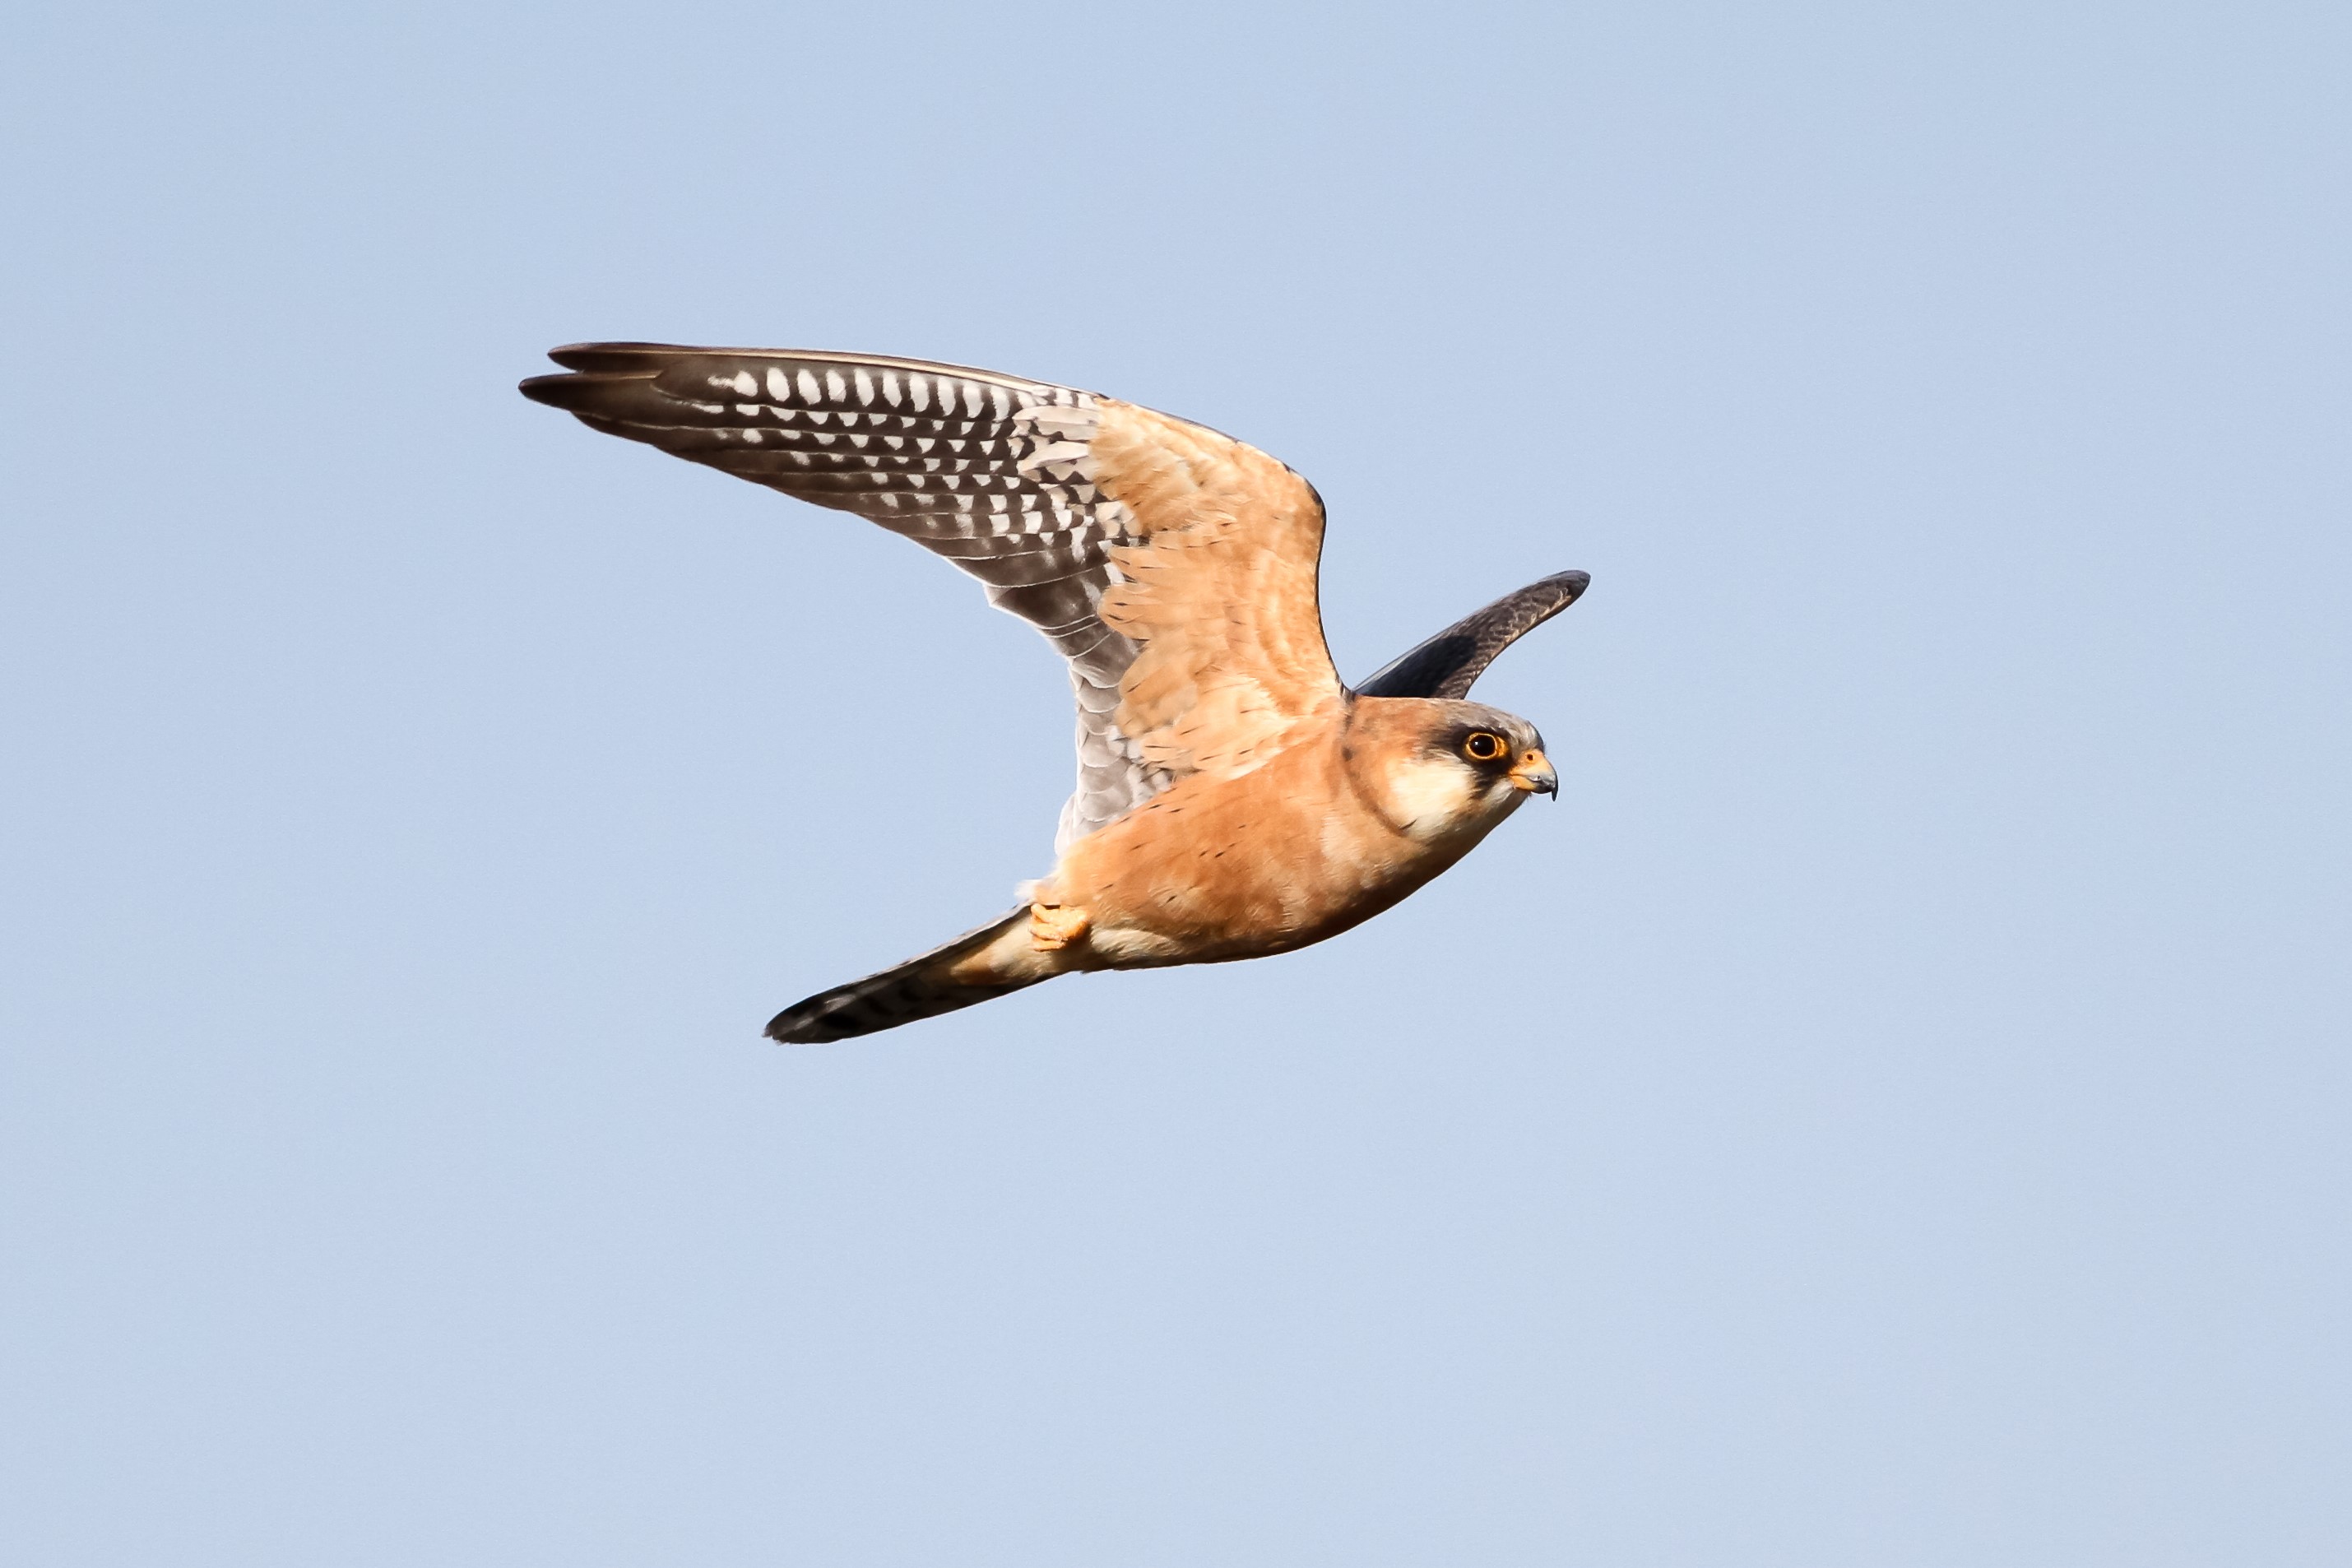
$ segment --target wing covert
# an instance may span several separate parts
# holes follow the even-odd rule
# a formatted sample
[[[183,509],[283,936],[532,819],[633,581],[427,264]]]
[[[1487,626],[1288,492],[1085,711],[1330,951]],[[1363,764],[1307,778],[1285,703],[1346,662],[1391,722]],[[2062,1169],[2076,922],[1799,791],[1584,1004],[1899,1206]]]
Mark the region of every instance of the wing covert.
[[[1126,404],[1106,405],[1093,446],[1096,473],[1106,492],[1127,505],[1137,519],[1138,542],[1120,542],[1109,552],[1119,579],[1100,603],[1104,624],[1140,647],[1124,679],[1117,722],[1150,762],[1179,776],[1194,772],[1246,773],[1276,755],[1293,724],[1345,699],[1323,637],[1316,586],[1325,517],[1319,498],[1304,479],[1262,452],[1212,430]]]

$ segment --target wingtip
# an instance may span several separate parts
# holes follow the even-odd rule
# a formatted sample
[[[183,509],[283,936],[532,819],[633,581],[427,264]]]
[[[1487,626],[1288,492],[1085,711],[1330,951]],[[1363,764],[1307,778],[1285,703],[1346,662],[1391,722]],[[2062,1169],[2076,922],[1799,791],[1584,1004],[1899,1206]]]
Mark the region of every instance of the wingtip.
[[[1571,569],[1544,576],[1496,601],[1429,638],[1381,668],[1354,689],[1357,695],[1465,699],[1479,676],[1513,643],[1575,603],[1591,584],[1590,573]]]
[[[665,355],[711,352],[685,345],[637,341],[595,341],[563,344],[547,351],[547,357],[560,366],[573,370],[615,369],[617,362],[634,361],[648,354]]]

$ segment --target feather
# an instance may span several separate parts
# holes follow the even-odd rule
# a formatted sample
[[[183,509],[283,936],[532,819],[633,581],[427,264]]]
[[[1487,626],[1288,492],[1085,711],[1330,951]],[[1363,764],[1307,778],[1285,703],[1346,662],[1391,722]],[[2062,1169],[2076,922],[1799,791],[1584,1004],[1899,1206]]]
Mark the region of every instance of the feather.
[[[1590,575],[1579,570],[1554,574],[1496,600],[1420,644],[1384,667],[1354,689],[1360,696],[1465,699],[1480,674],[1511,644],[1576,601],[1590,584]]]
[[[956,979],[950,972],[959,962],[975,954],[1030,916],[1025,905],[939,947],[893,967],[813,995],[779,1014],[766,1027],[767,1037],[782,1043],[805,1044],[827,1043],[873,1033],[970,1006],[1039,983],[1047,973],[976,983]]]

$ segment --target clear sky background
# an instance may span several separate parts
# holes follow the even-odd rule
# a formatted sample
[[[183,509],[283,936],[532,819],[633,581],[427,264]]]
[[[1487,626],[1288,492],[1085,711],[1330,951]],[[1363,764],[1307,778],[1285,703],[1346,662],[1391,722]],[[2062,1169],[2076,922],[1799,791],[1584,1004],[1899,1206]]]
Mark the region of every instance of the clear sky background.
[[[1485,7],[27,6],[4,24],[6,530],[0,550],[1,1506],[13,1560],[53,1564],[1633,1565],[2340,1564],[2352,1559],[2352,21],[2322,5]],[[1044,869],[1070,767],[1064,677],[1047,647],[950,571],[878,531],[591,432],[513,394],[549,344],[597,336],[845,348],[956,360],[1100,389],[1234,431],[1297,466],[1330,502],[1326,617],[1342,673],[1357,677],[1496,593],[1575,566],[1594,586],[1480,685],[1549,735],[1565,784],[1425,893],[1343,940],[1263,963],[1071,981],[856,1045],[785,1050],[758,1038],[775,1008],[962,931]]]

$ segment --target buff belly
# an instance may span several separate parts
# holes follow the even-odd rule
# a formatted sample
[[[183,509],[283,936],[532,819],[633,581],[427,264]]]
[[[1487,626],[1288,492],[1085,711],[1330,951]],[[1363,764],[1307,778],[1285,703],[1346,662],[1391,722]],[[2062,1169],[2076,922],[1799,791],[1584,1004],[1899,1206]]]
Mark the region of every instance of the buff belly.
[[[1473,832],[1423,838],[1402,833],[1339,778],[1342,763],[1337,743],[1295,749],[1242,778],[1190,778],[1076,845],[1035,894],[1038,904],[1085,913],[1084,956],[1073,955],[1080,966],[1120,968],[1235,960],[1295,950],[1339,933],[1394,904],[1457,860],[1501,817],[1478,823]]]

